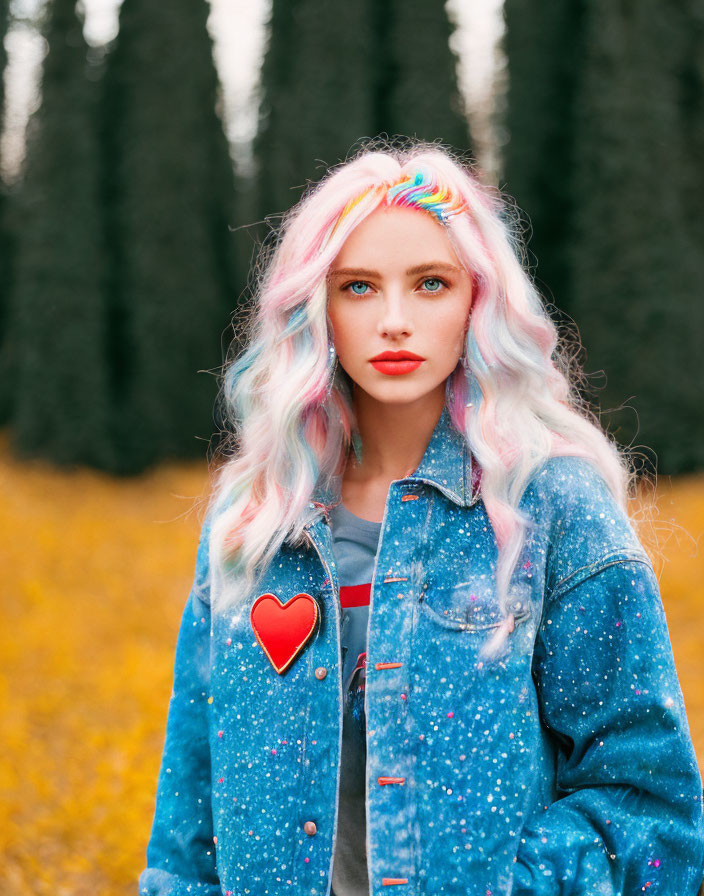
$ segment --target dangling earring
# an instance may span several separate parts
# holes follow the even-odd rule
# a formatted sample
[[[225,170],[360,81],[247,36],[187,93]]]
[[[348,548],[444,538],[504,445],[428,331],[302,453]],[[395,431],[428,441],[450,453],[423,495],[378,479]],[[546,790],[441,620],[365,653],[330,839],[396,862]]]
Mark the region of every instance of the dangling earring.
[[[466,345],[462,354],[460,360],[465,376],[468,380],[471,376],[471,372],[469,359],[466,352]],[[471,408],[474,406],[472,401],[465,403],[465,408]]]
[[[327,368],[328,384],[326,396],[326,400],[328,398],[332,390],[334,380],[338,364],[338,357],[334,345],[330,342],[328,350],[328,363]]]
[[[362,457],[362,441],[358,430],[355,428],[352,432],[351,441],[356,463],[361,465]]]
[[[467,355],[467,338],[470,325],[470,322],[468,321],[465,328],[463,336],[463,349],[462,354],[460,358],[461,363],[465,373],[469,373],[469,359]]]

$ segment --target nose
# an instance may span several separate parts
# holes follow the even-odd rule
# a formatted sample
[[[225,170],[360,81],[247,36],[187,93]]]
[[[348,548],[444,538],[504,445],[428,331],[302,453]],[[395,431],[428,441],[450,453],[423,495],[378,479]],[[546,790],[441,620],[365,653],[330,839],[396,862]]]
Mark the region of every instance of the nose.
[[[409,336],[412,332],[412,323],[410,319],[410,311],[408,302],[406,302],[401,288],[391,286],[384,293],[377,327],[379,335],[388,337]]]

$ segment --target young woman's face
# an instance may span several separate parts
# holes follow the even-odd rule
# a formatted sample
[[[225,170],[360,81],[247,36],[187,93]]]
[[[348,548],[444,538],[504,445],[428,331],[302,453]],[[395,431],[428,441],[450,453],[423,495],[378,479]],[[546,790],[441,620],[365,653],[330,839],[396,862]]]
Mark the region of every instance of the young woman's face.
[[[472,298],[471,276],[460,264],[442,225],[426,211],[395,206],[378,208],[350,234],[331,266],[328,277],[328,311],[339,363],[359,388],[378,401],[389,404],[407,404],[431,396],[444,401],[445,381],[454,369],[462,353]],[[411,355],[410,360],[374,360],[385,353]]]

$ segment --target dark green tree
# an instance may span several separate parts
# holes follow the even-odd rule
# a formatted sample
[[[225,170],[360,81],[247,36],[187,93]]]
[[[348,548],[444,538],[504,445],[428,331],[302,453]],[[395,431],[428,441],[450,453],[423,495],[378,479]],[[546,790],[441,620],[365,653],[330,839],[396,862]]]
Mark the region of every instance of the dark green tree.
[[[506,26],[504,49],[509,64],[509,80],[506,125],[508,141],[503,150],[506,188],[516,200],[524,216],[523,224],[529,236],[530,259],[536,281],[543,291],[562,308],[569,293],[569,272],[565,255],[570,233],[573,196],[571,181],[574,164],[574,100],[582,65],[584,0],[558,4],[547,4],[538,0],[505,0],[504,11]]]
[[[105,354],[106,317],[98,184],[99,155],[92,122],[99,100],[94,68],[87,58],[87,49],[75,10],[75,0],[54,0],[43,26],[49,49],[44,61],[42,103],[29,123],[24,171],[8,198],[9,221],[15,243],[14,280],[0,362],[1,378],[5,384],[6,414],[10,414],[13,448],[23,456],[44,456],[60,464],[87,463],[103,466],[110,464],[108,377]]]
[[[262,69],[260,120],[253,151],[258,173],[253,181],[247,211],[250,220],[284,212],[301,196],[307,180],[320,178],[328,167],[345,159],[360,139],[378,134],[415,136],[452,145],[460,151],[467,152],[469,137],[456,80],[456,58],[448,45],[452,29],[443,4],[412,0],[365,0],[359,4],[339,0],[274,0],[269,27],[269,42]],[[251,251],[251,232],[246,251]]]
[[[8,187],[4,178],[0,176],[0,424],[5,423],[9,415],[12,392],[12,386],[7,377],[3,377],[2,356],[2,347],[5,342],[8,323],[9,305],[13,272],[12,263],[14,255],[13,241],[7,218],[8,212],[6,207]],[[5,103],[4,86],[4,74],[7,63],[7,55],[5,45],[5,39],[10,23],[9,0],[0,0],[0,114],[4,120]]]
[[[704,328],[701,288],[704,260],[701,249],[704,230],[698,209],[704,196],[704,172],[700,164],[704,145],[704,3],[700,0],[664,5],[648,0],[638,4],[597,0],[589,4],[540,6],[535,0],[507,0],[506,11],[510,86],[508,108],[509,143],[506,155],[506,186],[532,221],[538,284],[579,327],[585,371],[594,378],[586,396],[602,406],[602,421],[622,444],[634,446],[665,473],[693,470],[704,465],[704,418],[700,412],[704,375],[698,361]]]
[[[234,185],[233,168],[218,109],[219,87],[206,23],[210,8],[205,0],[150,4],[137,0],[125,0],[120,10],[120,30],[108,57],[102,120],[105,177],[103,185],[110,278],[108,285],[108,352],[113,373],[114,435],[120,469],[133,472],[164,456],[202,456],[213,429],[213,406],[217,389],[213,373],[222,363],[221,338],[235,303],[234,240],[231,232]]]
[[[704,368],[701,362],[704,333],[704,229],[694,201],[704,202],[701,113],[704,96],[704,4],[698,1],[664,5],[648,0],[635,4],[593,0],[586,25],[584,70],[575,104],[578,113],[574,135],[573,214],[572,239],[566,256],[573,276],[569,310],[579,325],[590,369],[607,373],[601,401],[609,408],[627,407],[611,415],[614,434],[625,443],[652,448],[662,472],[673,473],[693,470],[704,465]]]

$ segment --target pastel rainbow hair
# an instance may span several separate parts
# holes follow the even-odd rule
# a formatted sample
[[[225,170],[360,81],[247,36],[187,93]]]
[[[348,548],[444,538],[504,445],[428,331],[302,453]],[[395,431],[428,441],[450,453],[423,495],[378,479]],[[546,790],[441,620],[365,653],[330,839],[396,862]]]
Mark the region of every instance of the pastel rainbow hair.
[[[382,192],[384,204],[418,208],[430,212],[440,223],[444,223],[451,217],[467,210],[465,203],[458,197],[452,194],[447,185],[438,183],[432,172],[420,170],[409,176],[405,174],[396,182],[389,185],[383,184],[369,189]],[[333,234],[344,221],[347,216],[369,191],[368,190],[348,202],[333,228]]]
[[[262,251],[253,315],[246,329],[246,348],[225,366],[219,400],[233,432],[216,476],[212,499],[215,511],[210,550],[216,612],[240,612],[254,584],[284,542],[297,546],[305,543],[304,526],[312,519],[311,498],[317,482],[330,489],[343,469],[355,427],[349,377],[338,366],[333,375],[329,359],[332,332],[327,314],[327,271],[350,233],[381,204],[410,206],[427,211],[442,223],[460,262],[471,273],[474,292],[465,347],[466,367],[459,363],[447,380],[446,399],[453,425],[463,434],[481,471],[481,495],[497,541],[496,585],[504,622],[484,648],[485,658],[498,656],[514,622],[509,609],[511,576],[525,540],[528,523],[517,508],[527,483],[550,455],[579,455],[593,460],[620,506],[625,510],[632,474],[624,458],[580,400],[570,378],[574,363],[558,345],[558,332],[524,266],[524,251],[517,227],[511,226],[511,205],[443,147],[418,141],[408,149],[362,147],[356,156],[333,169],[285,214],[272,252]]]

